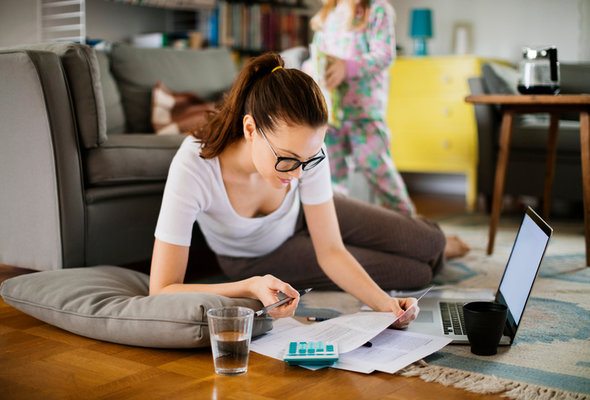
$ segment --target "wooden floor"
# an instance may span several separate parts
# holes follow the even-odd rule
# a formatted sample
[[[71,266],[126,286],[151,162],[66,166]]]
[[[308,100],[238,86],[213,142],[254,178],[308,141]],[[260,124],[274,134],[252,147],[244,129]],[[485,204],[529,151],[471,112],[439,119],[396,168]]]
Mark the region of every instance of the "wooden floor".
[[[361,374],[333,369],[310,371],[297,367],[286,366],[283,362],[251,353],[248,373],[242,376],[232,377],[216,376],[213,371],[210,350],[173,351],[130,347],[98,341],[78,336],[41,322],[20,312],[0,301],[0,399],[48,399],[69,398],[92,399],[282,399],[397,399],[503,399],[499,396],[475,394],[433,383],[427,383],[417,378],[406,378],[385,373]],[[416,199],[418,210],[421,214],[433,216],[445,211],[449,213],[461,212],[463,205],[461,198],[444,199],[426,196]],[[6,266],[0,266],[0,281],[26,271]]]

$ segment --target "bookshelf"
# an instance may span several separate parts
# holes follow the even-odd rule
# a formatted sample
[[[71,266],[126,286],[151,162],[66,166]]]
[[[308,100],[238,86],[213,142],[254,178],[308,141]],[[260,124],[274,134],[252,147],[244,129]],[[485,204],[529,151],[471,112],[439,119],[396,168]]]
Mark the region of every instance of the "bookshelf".
[[[245,56],[256,55],[266,51],[278,51],[297,46],[307,46],[310,38],[309,25],[309,10],[302,0],[264,1],[228,1],[218,1],[217,13],[218,33],[217,45],[231,48],[238,53]]]
[[[238,65],[250,57],[255,56],[267,51],[278,51],[297,46],[307,46],[311,38],[309,23],[312,12],[304,0],[129,0],[107,0],[112,2],[145,7],[153,7],[167,9],[166,32],[155,32],[136,35],[131,40],[132,44],[143,46],[162,46],[180,48],[223,47],[230,48]]]

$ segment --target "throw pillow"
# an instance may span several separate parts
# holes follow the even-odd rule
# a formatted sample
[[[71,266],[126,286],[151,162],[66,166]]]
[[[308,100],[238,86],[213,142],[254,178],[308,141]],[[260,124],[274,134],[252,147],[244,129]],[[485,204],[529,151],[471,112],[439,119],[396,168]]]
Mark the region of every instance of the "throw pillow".
[[[206,314],[207,309],[228,306],[244,306],[256,310],[263,307],[258,300],[239,298],[230,298],[208,293],[179,293],[148,296],[149,276],[139,272],[112,266],[100,266],[39,272],[18,276],[4,281],[0,287],[0,294],[6,303],[40,320],[68,331],[95,339],[127,345],[164,348],[189,348],[206,347],[210,345]],[[272,329],[272,319],[267,317],[254,317],[253,337]]]
[[[151,118],[154,131],[158,134],[173,134],[184,133],[197,129],[205,123],[209,114],[215,110],[214,103],[202,101],[197,95],[187,92],[174,92],[167,88],[162,82],[158,82],[152,90],[152,109]]]

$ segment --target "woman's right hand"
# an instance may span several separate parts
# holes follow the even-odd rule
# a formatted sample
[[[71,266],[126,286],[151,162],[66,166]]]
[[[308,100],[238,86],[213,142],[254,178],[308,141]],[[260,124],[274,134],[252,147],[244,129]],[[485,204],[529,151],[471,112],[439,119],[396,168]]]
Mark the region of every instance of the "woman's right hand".
[[[299,294],[292,286],[269,274],[266,275],[253,277],[250,286],[250,291],[252,295],[261,301],[265,307],[280,300],[278,296],[279,291],[290,297],[294,300],[273,309],[268,312],[269,315],[275,318],[280,318],[293,316],[297,307],[299,300]]]

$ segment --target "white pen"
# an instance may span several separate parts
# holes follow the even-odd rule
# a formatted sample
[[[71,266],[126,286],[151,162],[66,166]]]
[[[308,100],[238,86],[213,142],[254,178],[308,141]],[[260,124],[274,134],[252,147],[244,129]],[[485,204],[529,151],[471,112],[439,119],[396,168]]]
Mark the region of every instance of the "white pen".
[[[431,286],[424,291],[417,300],[417,301],[408,307],[400,316],[396,318],[396,320],[400,318],[405,315],[408,311],[416,305],[417,305],[420,300],[435,286]]]
[[[294,299],[291,297],[285,297],[285,298],[263,308],[255,312],[255,316],[260,316],[267,313],[269,311],[290,301]],[[312,290],[312,288],[305,288],[307,289],[297,291],[301,297]]]

